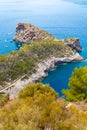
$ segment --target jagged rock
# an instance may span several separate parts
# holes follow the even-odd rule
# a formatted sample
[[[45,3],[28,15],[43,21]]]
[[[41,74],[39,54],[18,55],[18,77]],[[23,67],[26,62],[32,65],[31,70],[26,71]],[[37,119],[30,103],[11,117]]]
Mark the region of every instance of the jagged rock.
[[[17,42],[21,42],[26,43],[24,42],[30,43],[36,40],[51,39],[53,39],[58,40],[50,34],[45,31],[42,30],[37,27],[34,26],[30,24],[20,23],[19,22],[16,28],[16,34],[13,39]],[[66,38],[68,39],[64,39],[62,40],[64,44],[68,45],[70,47],[74,50],[79,51],[77,52],[82,51],[82,47],[80,46],[79,39],[77,38]]]
[[[50,39],[53,38],[51,39],[55,38],[50,34],[45,31],[42,30],[37,27],[34,26],[30,24],[20,23],[19,22],[16,28],[16,34],[13,39],[18,42],[24,42],[22,43],[26,42],[30,43],[36,40]]]
[[[81,46],[78,38],[70,38],[66,39],[63,39],[63,43],[67,45],[78,52],[81,51],[82,51],[82,47]]]

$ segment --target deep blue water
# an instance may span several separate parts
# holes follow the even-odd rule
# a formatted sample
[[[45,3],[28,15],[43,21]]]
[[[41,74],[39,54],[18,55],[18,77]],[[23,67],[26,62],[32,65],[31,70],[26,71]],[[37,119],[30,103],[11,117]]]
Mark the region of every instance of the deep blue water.
[[[18,22],[24,22],[33,24],[47,31],[52,34],[56,37],[60,39],[64,38],[73,37],[78,37],[83,48],[83,50],[80,54],[85,58],[87,58],[87,1],[85,0],[50,0],[43,0],[45,1],[37,0],[27,0],[25,3],[25,0],[0,0],[0,54],[6,54],[14,50],[17,50],[18,48],[17,44],[14,44],[16,43],[12,41],[12,39],[15,34],[15,28]],[[59,65],[56,69],[56,70],[49,72],[48,77],[43,80],[42,82],[44,83],[48,83],[57,91],[61,94],[61,90],[68,87],[68,80],[71,75],[71,74],[75,67],[87,66],[87,61],[85,61],[83,62],[72,63],[61,65]]]

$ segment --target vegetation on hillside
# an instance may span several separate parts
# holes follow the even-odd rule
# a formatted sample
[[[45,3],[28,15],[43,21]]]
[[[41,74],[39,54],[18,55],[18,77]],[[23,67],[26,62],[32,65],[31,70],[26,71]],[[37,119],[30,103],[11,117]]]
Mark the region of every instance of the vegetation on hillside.
[[[6,104],[9,99],[9,96],[6,94],[2,92],[0,94],[0,107],[4,106],[5,104],[5,102]]]
[[[87,128],[87,112],[81,111],[79,111],[79,109],[73,106],[66,108],[67,104],[67,103],[64,99],[60,100],[58,99],[58,95],[53,89],[48,86],[50,85],[45,85],[37,83],[38,84],[32,84],[23,89],[19,94],[19,98],[13,101],[9,104],[0,110],[0,129],[3,130],[49,130],[86,130]]]
[[[72,74],[72,76],[69,81],[69,85],[70,89],[64,90],[63,89],[63,94],[66,96],[67,100],[72,101],[84,101],[82,100],[87,101],[87,67],[82,67],[80,68],[76,68]]]
[[[36,67],[38,63],[39,62],[51,57],[51,56],[60,57],[69,56],[73,54],[74,53],[71,49],[71,48],[66,45],[63,44],[62,41],[57,41],[50,39],[52,40],[46,40],[34,42],[31,44],[25,44],[16,52],[12,52],[8,55],[6,55],[0,56],[0,85],[5,86],[3,85],[7,82],[10,82],[16,79],[25,74],[30,75],[36,71]]]
[[[60,98],[59,97],[58,93],[53,90],[49,85],[44,85],[40,83],[32,84],[31,84],[27,86],[22,90],[19,93],[18,99],[9,102],[9,96],[4,93],[0,93],[0,130],[87,130],[87,110],[86,112],[87,106],[85,102],[84,102],[85,106],[84,109],[80,109],[74,105],[72,105],[67,101],[87,101],[87,67],[83,67],[85,68],[75,69],[69,82],[70,89],[66,90],[62,90],[65,95],[67,100]],[[43,62],[48,59],[52,57],[63,58],[66,56],[68,57],[73,55],[76,51],[75,46],[70,47],[74,41],[74,39],[73,38],[61,40],[56,40],[53,36],[42,30],[39,30],[39,28],[34,28],[34,26],[25,24],[25,27],[23,24],[19,24],[21,25],[15,29],[18,29],[18,37],[13,38],[16,40],[19,38],[23,40],[29,42],[24,44],[23,45],[19,50],[15,52],[11,52],[10,54],[6,55],[0,55],[0,86],[6,86],[10,82],[21,77],[26,78],[24,77],[28,78],[31,74],[36,72],[36,70],[38,63]],[[79,46],[81,50],[82,49],[78,43],[77,49]],[[49,40],[41,40],[43,39],[51,39]],[[36,41],[39,39],[41,41]],[[30,44],[28,43],[33,42]],[[27,29],[28,26],[28,31]],[[29,29],[31,28],[32,30]]]

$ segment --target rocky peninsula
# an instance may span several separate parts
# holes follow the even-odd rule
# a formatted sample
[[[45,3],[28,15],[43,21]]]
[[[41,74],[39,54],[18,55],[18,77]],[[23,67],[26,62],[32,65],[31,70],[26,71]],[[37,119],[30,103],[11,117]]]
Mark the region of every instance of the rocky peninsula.
[[[55,57],[53,57],[53,56],[47,59],[42,62],[38,63],[37,67],[36,68],[36,72],[34,73],[26,79],[26,78],[24,79],[20,79],[16,81],[18,82],[15,82],[13,86],[6,90],[3,91],[8,94],[9,94],[9,99],[13,99],[18,97],[18,94],[20,90],[21,90],[26,86],[31,83],[35,83],[41,81],[45,76],[46,78],[48,74],[48,70],[49,71],[55,68],[57,64],[58,65],[60,63],[67,63],[72,62],[81,61],[84,59],[77,53],[73,54],[72,56],[68,57],[61,58]]]
[[[42,30],[39,28],[33,25],[24,23],[18,23],[16,29],[16,33],[13,39],[17,42],[19,42],[26,43],[24,42],[28,43],[32,43],[33,41],[42,40],[50,39],[59,40],[57,39],[51,34],[50,34],[47,32],[43,30]],[[82,47],[81,46],[78,38],[66,38],[68,39],[63,39],[62,42],[72,48],[72,49],[78,51],[76,52],[82,51]]]
[[[40,29],[39,28],[34,26],[34,25],[22,23],[18,23],[17,27],[16,28],[16,34],[13,39],[18,42],[21,42],[26,43],[24,42],[30,43],[37,40],[49,39],[53,39],[54,38],[55,39],[52,35],[45,31]]]
[[[0,57],[0,68],[1,66],[0,76],[1,82],[0,80],[0,85],[5,87],[1,87],[1,92],[4,92],[8,94],[10,99],[17,98],[18,94],[18,92],[22,89],[27,85],[34,82],[38,82],[42,79],[47,76],[47,72],[55,68],[55,66],[59,64],[60,63],[64,63],[80,61],[84,60],[84,58],[80,56],[78,52],[75,51],[81,51],[82,49],[79,42],[79,39],[74,38],[72,39],[67,39],[59,40],[54,37],[46,32],[34,26],[29,24],[19,23],[16,28],[16,35],[14,36],[14,40],[17,42],[21,42],[26,43],[16,52],[11,52],[9,55],[3,56]],[[31,33],[32,31],[30,30],[33,30],[33,33]],[[30,43],[32,44],[27,44]],[[27,38],[26,36],[27,34]]]

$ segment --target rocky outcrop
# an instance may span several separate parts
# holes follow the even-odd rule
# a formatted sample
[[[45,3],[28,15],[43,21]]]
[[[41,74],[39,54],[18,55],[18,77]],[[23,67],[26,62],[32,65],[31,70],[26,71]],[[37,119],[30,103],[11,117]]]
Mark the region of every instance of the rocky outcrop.
[[[17,42],[21,42],[25,43],[26,42],[30,43],[36,40],[50,39],[53,38],[51,39],[55,38],[50,34],[45,31],[42,30],[37,27],[34,26],[30,24],[20,23],[19,22],[16,28],[16,34],[13,39]]]
[[[39,63],[36,69],[36,73],[33,74],[29,77],[27,78],[29,79],[19,80],[13,85],[15,86],[11,86],[13,87],[7,90],[6,91],[6,88],[4,92],[8,94],[9,94],[9,98],[12,99],[19,97],[18,96],[18,92],[22,89],[27,85],[31,83],[38,82],[43,79],[43,78],[47,76],[48,73],[46,73],[50,70],[54,69],[56,64],[61,63],[59,62],[64,63],[77,61],[81,61],[84,59],[77,53],[73,54],[72,56],[68,57],[67,57],[62,58],[54,57],[53,56],[48,59],[47,59],[44,61]]]
[[[34,26],[30,24],[20,23],[19,22],[16,28],[16,34],[13,39],[17,42],[19,42],[26,43],[24,42],[30,43],[36,40],[51,39],[53,39],[58,40],[50,34],[43,30],[39,29],[39,28]],[[82,47],[80,46],[79,39],[77,38],[66,38],[68,39],[64,39],[62,40],[64,44],[68,45],[70,47],[74,50],[79,51],[77,52],[82,51]]]
[[[78,38],[70,38],[66,39],[63,39],[63,43],[67,45],[72,48],[72,49],[78,51],[76,52],[82,51],[82,47],[81,46]]]

